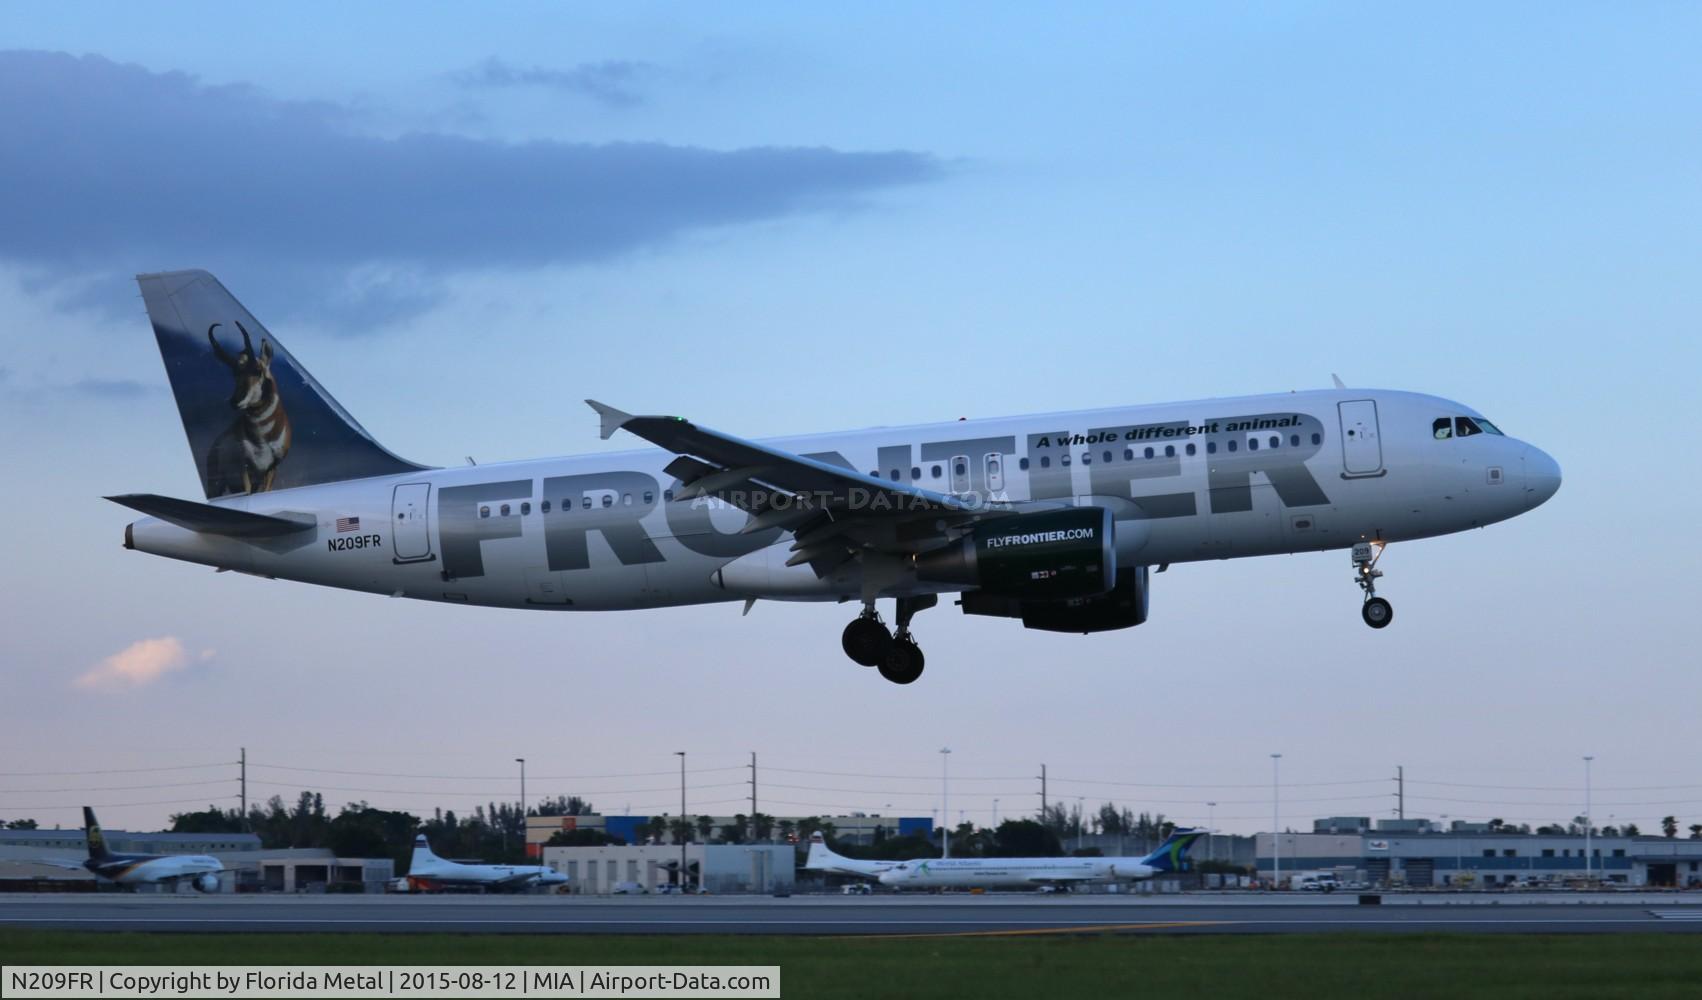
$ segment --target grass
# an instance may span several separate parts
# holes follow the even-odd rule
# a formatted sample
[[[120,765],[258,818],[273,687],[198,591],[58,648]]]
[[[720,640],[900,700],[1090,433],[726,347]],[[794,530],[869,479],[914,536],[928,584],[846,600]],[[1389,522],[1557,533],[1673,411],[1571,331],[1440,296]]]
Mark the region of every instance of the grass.
[[[1539,935],[1367,934],[1172,936],[1141,935],[891,938],[771,936],[546,936],[422,934],[163,934],[0,930],[0,961],[9,964],[359,965],[376,964],[613,966],[642,964],[779,965],[787,998],[1125,997],[1350,997],[1642,998],[1702,996],[1702,934]]]

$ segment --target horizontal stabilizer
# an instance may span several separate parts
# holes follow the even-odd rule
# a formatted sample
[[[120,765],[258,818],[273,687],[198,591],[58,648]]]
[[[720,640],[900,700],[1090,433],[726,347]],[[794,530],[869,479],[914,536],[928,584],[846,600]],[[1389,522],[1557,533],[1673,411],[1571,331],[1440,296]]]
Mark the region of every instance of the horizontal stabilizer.
[[[151,494],[130,494],[105,497],[109,500],[142,513],[195,532],[238,538],[271,538],[311,530],[316,526],[312,520],[295,520],[284,517],[256,514],[208,504]]]

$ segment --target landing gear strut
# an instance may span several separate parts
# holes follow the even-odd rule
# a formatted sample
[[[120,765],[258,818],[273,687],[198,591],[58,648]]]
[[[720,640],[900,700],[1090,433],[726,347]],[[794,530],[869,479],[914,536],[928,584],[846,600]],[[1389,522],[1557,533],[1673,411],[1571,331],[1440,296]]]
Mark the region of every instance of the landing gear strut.
[[[1356,583],[1363,590],[1362,618],[1368,626],[1377,629],[1385,628],[1393,619],[1392,607],[1388,601],[1375,595],[1375,580],[1384,574],[1375,567],[1385,548],[1384,541],[1357,543],[1352,550],[1352,559],[1356,574]]]
[[[938,598],[932,594],[896,600],[897,633],[890,633],[869,601],[861,615],[846,626],[842,638],[842,646],[848,657],[859,664],[877,667],[884,678],[896,684],[911,684],[921,676],[925,663],[924,655],[909,629],[910,621],[916,613],[937,604]]]

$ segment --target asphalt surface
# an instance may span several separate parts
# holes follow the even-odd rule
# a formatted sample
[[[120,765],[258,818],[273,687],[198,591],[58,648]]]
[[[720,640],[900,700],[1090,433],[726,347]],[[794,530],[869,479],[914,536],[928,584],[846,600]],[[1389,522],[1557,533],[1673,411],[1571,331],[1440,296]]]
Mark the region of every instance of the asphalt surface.
[[[661,897],[657,898],[433,896],[282,897],[278,896],[207,897],[90,895],[0,896],[0,926],[111,931],[244,932],[372,932],[879,935],[1023,935],[1073,933],[1142,933],[1187,934],[1338,932],[1702,933],[1702,898],[1653,896],[1630,901],[1612,897],[1459,902],[1387,896],[1385,906],[1358,905],[1356,897],[1297,899],[1169,897],[1164,899],[1013,896],[851,897]]]

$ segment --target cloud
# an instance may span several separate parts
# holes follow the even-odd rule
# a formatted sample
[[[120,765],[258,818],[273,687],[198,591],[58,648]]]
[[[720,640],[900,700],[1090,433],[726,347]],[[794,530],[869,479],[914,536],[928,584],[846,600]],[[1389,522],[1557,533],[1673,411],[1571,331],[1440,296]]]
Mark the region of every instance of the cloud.
[[[75,679],[74,685],[87,690],[110,691],[128,690],[148,685],[171,673],[185,669],[193,660],[178,638],[167,636],[140,640],[104,659],[92,669]],[[213,651],[209,649],[200,652],[194,659],[205,661],[212,657]]]
[[[525,68],[512,66],[493,56],[473,68],[454,74],[452,79],[463,86],[472,88],[541,87],[586,97],[612,108],[630,108],[642,104],[645,99],[640,90],[658,75],[657,68],[649,63],[627,60],[612,60],[580,64],[569,69]]]
[[[357,132],[358,115],[331,103],[276,100],[248,86],[208,86],[183,73],[160,73],[94,56],[14,50],[0,53],[0,178],[0,259],[42,272],[65,287],[86,287],[92,273],[107,303],[134,308],[133,272],[199,266],[214,269],[236,287],[265,285],[274,298],[331,310],[327,322],[379,323],[433,304],[439,277],[446,272],[600,262],[704,229],[856,207],[878,190],[933,180],[943,173],[938,159],[912,151],[848,152],[828,148],[764,147],[723,150],[649,142],[599,144],[549,141],[514,144],[433,133],[381,137]],[[605,67],[585,79],[619,77]]]

